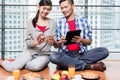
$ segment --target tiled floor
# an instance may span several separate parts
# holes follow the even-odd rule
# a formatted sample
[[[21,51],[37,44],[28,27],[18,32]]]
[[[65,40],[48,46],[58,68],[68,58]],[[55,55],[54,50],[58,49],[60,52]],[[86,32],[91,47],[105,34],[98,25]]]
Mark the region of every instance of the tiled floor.
[[[120,60],[116,61],[111,60],[113,61],[108,60],[106,61],[104,61],[107,67],[107,70],[105,72],[93,71],[88,70],[84,71],[76,71],[76,74],[84,74],[85,72],[89,72],[90,73],[91,72],[99,74],[101,76],[100,80],[119,80],[120,78],[119,74],[120,76]],[[47,68],[42,71],[37,72],[33,72],[36,73],[43,75],[47,80],[50,80],[50,76],[55,70],[55,65],[49,64],[49,67],[51,68]],[[2,68],[0,66],[0,80],[4,80],[9,76],[13,74],[11,73],[6,71]],[[21,71],[21,75],[31,72],[32,71],[25,70],[25,69]]]

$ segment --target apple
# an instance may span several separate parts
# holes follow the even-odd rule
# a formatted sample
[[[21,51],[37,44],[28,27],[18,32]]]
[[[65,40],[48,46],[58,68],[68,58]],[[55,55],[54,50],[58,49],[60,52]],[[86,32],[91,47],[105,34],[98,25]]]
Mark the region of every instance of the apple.
[[[65,70],[61,72],[61,75],[65,74],[68,75],[69,74],[68,71]]]
[[[60,80],[60,75],[58,74],[53,74],[51,78],[53,79],[51,80]]]
[[[53,73],[56,74],[57,74],[61,76],[61,71],[57,70]]]
[[[61,76],[61,80],[68,80],[68,75],[66,74],[62,74]]]

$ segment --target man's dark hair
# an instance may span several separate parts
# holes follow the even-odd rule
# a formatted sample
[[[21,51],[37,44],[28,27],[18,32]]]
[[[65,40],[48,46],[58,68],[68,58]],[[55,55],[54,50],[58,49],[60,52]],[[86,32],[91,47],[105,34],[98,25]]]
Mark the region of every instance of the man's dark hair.
[[[74,1],[72,0],[60,0],[59,3],[60,4],[65,1],[67,1],[71,3],[69,4],[74,4]]]

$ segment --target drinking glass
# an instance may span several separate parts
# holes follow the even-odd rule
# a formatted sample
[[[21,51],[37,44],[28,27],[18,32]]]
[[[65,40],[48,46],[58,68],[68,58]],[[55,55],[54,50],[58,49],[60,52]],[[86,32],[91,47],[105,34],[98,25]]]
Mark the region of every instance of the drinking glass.
[[[74,77],[75,73],[75,65],[68,65],[68,70],[70,79],[72,79]]]
[[[20,70],[14,70],[13,73],[12,73],[15,79],[13,80],[20,80]]]

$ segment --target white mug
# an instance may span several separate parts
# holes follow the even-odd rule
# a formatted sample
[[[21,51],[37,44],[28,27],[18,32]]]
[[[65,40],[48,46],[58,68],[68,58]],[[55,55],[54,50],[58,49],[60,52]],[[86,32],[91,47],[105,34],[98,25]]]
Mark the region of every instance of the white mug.
[[[14,76],[10,76],[5,79],[6,80],[14,80]]]

